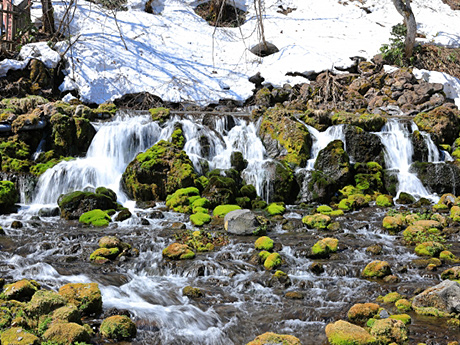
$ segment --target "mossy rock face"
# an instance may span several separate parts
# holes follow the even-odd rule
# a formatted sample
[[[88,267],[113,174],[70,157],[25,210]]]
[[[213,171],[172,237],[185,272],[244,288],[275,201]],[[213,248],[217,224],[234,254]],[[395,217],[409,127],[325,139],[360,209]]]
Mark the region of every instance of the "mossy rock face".
[[[272,344],[293,345],[301,345],[301,343],[299,339],[291,335],[278,334],[270,332],[268,332],[258,336],[252,341],[246,344],[249,345],[261,345]]]
[[[189,246],[185,244],[175,243],[174,243],[163,249],[162,253],[163,257],[164,257],[175,260],[182,260],[193,259],[195,256],[195,254]]]
[[[26,331],[20,327],[13,327],[1,333],[0,339],[2,345],[38,345],[41,343],[39,338],[33,334]]]
[[[16,189],[14,183],[13,183],[9,181],[0,181],[0,213],[2,213],[11,209],[18,200],[18,194]]]
[[[384,154],[383,145],[379,137],[375,134],[367,132],[359,127],[351,125],[346,125],[344,129],[345,139],[348,155],[352,157],[354,162],[366,163],[369,162],[377,162],[380,166],[384,165]]]
[[[222,204],[230,204],[235,202],[238,192],[238,188],[237,184],[233,178],[219,175],[211,175],[208,180],[208,184],[202,193],[202,196],[209,200],[210,206],[212,208]]]
[[[273,158],[282,159],[297,166],[304,166],[310,155],[310,151],[312,140],[310,134],[305,126],[295,120],[293,113],[281,107],[275,107],[264,112],[260,128],[260,136],[264,145],[267,149],[268,154]]]
[[[102,297],[101,292],[97,283],[70,283],[63,286],[59,289],[59,294],[65,298],[68,302],[76,306],[80,311],[83,315],[100,314],[102,311]]]
[[[286,209],[283,203],[271,203],[266,209],[266,210],[271,216],[280,215],[284,214],[284,213]]]
[[[210,222],[212,218],[211,217],[208,213],[203,213],[200,212],[193,214],[190,216],[190,220],[194,226],[199,226],[199,227]]]
[[[241,209],[241,207],[237,205],[222,205],[215,207],[215,209],[213,211],[213,216],[216,217],[222,218],[226,216],[225,215],[232,211],[239,210]]]
[[[375,260],[368,264],[364,269],[360,275],[364,278],[382,278],[386,276],[391,275],[391,269],[389,265],[386,261]]]
[[[420,244],[416,246],[415,251],[416,254],[420,256],[426,256],[437,257],[444,249],[445,251],[445,247],[442,243],[431,241],[427,242],[425,242]]]
[[[157,121],[161,124],[162,124],[167,121],[170,117],[170,110],[167,108],[161,107],[157,107],[159,108],[155,108],[149,109],[152,121]]]
[[[251,184],[247,185],[245,185],[241,187],[240,191],[240,195],[243,197],[248,197],[251,201],[256,199],[257,197],[257,195],[256,188]]]
[[[230,161],[232,168],[233,169],[234,169],[240,173],[245,169],[246,169],[248,165],[248,162],[245,158],[244,160],[243,154],[239,151],[233,151],[231,154]]]
[[[420,113],[414,118],[414,122],[416,123],[420,130],[430,133],[436,144],[447,144],[451,145],[459,135],[460,116],[460,112],[453,107],[441,106],[426,113]]]
[[[161,141],[143,153],[138,154],[134,160],[129,164],[122,176],[123,185],[125,190],[130,197],[137,201],[165,200],[167,195],[172,193],[181,188],[193,187],[196,176],[192,163],[186,153],[170,142]]]
[[[402,321],[389,318],[385,318],[387,319],[376,320],[372,326],[370,331],[371,335],[375,336],[380,342],[380,343],[387,344],[394,342],[398,344],[402,344],[408,342],[408,329]]]
[[[404,204],[406,205],[415,203],[415,198],[411,195],[409,193],[401,192],[396,202],[400,204]]]
[[[111,221],[111,219],[109,215],[105,212],[99,209],[95,209],[84,213],[79,217],[79,222],[84,224],[91,225],[98,227],[103,227],[108,225]]]
[[[425,162],[414,162],[410,168],[410,172],[416,174],[425,187],[433,193],[436,193],[440,195],[454,192],[453,186],[456,186],[460,181],[460,167],[452,162],[448,162],[445,164],[440,164]]]
[[[100,327],[100,332],[102,336],[106,338],[119,340],[133,338],[136,336],[137,331],[136,326],[132,320],[128,317],[124,315],[116,315],[104,319]]]
[[[270,270],[271,270],[281,265],[282,263],[282,259],[279,253],[270,253],[266,258],[264,262],[264,265],[265,269]]]
[[[210,203],[206,203],[207,199],[199,197],[199,190],[194,187],[190,187],[186,188],[182,188],[177,190],[172,194],[171,194],[166,197],[166,206],[175,211],[176,212],[184,213],[188,213],[192,212],[194,202],[201,200],[201,202],[197,202],[197,207],[204,207],[200,205],[205,205]]]
[[[456,222],[460,222],[460,207],[458,206],[453,206],[450,211],[450,218],[454,221]]]
[[[344,124],[348,124],[356,126],[361,128],[368,132],[379,132],[384,125],[386,124],[387,120],[383,116],[376,114],[366,114],[357,115],[352,113],[342,112],[338,112],[331,117],[332,125]]]
[[[380,307],[378,304],[372,303],[367,303],[361,304],[359,303],[352,306],[348,312],[347,316],[349,320],[353,323],[360,325],[365,325],[369,319],[374,317],[379,313]]]
[[[51,141],[52,139],[51,149],[55,151],[57,155],[66,156],[74,156],[78,154],[77,146],[77,129],[75,123],[75,121],[72,117],[57,113],[50,118],[50,123],[52,127]]]
[[[58,200],[58,204],[61,210],[61,217],[70,220],[75,219],[79,219],[84,213],[95,209],[104,210],[117,209],[118,205],[114,202],[112,198],[106,195],[97,193],[76,191],[67,194],[61,195]]]
[[[83,342],[87,343],[90,342],[91,338],[86,328],[76,323],[66,322],[68,323],[52,323],[43,335],[43,339],[47,341],[52,342],[59,345],[69,345],[74,344],[77,342]]]
[[[384,192],[383,175],[383,170],[381,165],[375,162],[369,162],[367,163],[356,163],[354,166],[355,175],[354,178],[356,187],[360,192],[360,194],[373,194],[377,192]]]
[[[331,345],[377,345],[378,343],[376,338],[367,332],[364,328],[342,320],[327,325],[325,330],[328,340]]]
[[[31,300],[28,304],[26,308],[27,314],[32,317],[36,317],[48,314],[54,310],[63,306],[66,304],[66,299],[54,291],[42,290],[38,290],[33,296]]]
[[[334,140],[327,145],[324,149],[320,151],[317,158],[314,166],[315,170],[320,170],[331,178],[339,188],[346,186],[350,181],[352,177],[352,173],[348,155],[344,149],[344,145],[342,141],[338,140]]]
[[[278,202],[283,202],[287,204],[293,204],[295,203],[300,190],[299,184],[296,179],[294,170],[291,165],[286,161],[281,161],[279,162],[275,162],[273,166],[272,164],[271,171],[272,176],[271,183],[273,187],[273,192],[271,195],[271,201]]]
[[[327,215],[326,215],[318,213],[317,214],[305,216],[302,220],[302,221],[307,227],[315,229],[326,229],[331,222],[331,218]]]
[[[87,152],[90,145],[93,139],[96,134],[96,130],[93,126],[88,119],[82,118],[74,118],[75,125],[76,131],[77,154],[81,155]]]
[[[3,297],[9,300],[24,301],[29,301],[32,297],[38,290],[41,286],[33,280],[28,280],[24,279],[14,283],[5,285],[3,289]]]
[[[274,241],[270,238],[267,236],[262,236],[255,241],[255,249],[262,250],[271,251],[269,250],[273,249],[274,243]]]

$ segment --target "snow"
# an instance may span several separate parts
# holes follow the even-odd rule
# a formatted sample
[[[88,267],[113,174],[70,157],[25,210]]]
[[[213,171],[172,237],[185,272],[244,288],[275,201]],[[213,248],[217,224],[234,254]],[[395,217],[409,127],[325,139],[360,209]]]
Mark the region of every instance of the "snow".
[[[260,41],[258,33],[253,0],[236,0],[237,6],[248,11],[245,23],[239,28],[213,28],[194,12],[194,7],[204,1],[178,0],[154,0],[152,5],[157,14],[148,14],[144,10],[146,0],[128,0],[127,11],[117,11],[115,21],[113,12],[83,0],[77,0],[74,17],[68,28],[72,43],[71,49],[65,41],[55,47],[60,54],[64,52],[67,60],[66,77],[61,87],[62,91],[77,89],[82,101],[100,103],[113,100],[127,93],[147,91],[169,101],[192,101],[205,104],[227,98],[243,101],[251,95],[253,86],[247,79],[258,72],[269,82],[276,85],[303,83],[308,81],[301,77],[286,76],[286,72],[298,72],[319,71],[349,64],[349,57],[360,56],[370,59],[379,52],[380,45],[388,42],[392,26],[402,22],[402,18],[395,10],[391,0],[352,0],[348,1],[330,0],[313,1],[309,0],[265,0],[264,28],[266,40],[279,47],[279,53],[263,58],[257,57],[247,50]],[[425,35],[424,41],[460,48],[460,11],[453,11],[440,0],[413,0],[411,4],[418,24],[418,32]],[[459,98],[458,82],[451,77],[423,72],[424,78],[444,78],[444,84],[451,94]],[[58,25],[65,11],[65,2],[53,1]],[[17,68],[17,62],[3,61],[0,65],[0,76],[9,68]],[[278,13],[279,7],[296,9],[287,15]],[[47,54],[42,53],[41,59],[48,61]]]

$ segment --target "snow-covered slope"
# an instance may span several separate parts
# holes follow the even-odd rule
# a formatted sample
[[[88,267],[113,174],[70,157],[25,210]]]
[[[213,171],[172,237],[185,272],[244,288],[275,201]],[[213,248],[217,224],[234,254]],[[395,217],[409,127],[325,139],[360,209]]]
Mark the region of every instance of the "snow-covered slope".
[[[302,77],[286,77],[287,72],[317,71],[350,63],[349,56],[360,56],[370,58],[379,52],[379,47],[389,39],[391,27],[403,21],[393,6],[391,0],[357,0],[353,1],[323,0],[265,0],[265,15],[264,23],[266,39],[277,46],[280,52],[261,59],[247,50],[259,42],[253,0],[236,0],[238,6],[248,11],[244,25],[239,28],[215,28],[209,25],[194,12],[194,7],[201,2],[186,0],[155,0],[154,5],[162,14],[151,14],[144,12],[145,0],[128,0],[128,11],[116,12],[116,21],[112,12],[83,0],[78,0],[74,18],[70,26],[72,41],[77,40],[66,54],[68,62],[67,75],[61,90],[78,89],[83,101],[101,103],[121,96],[127,93],[147,91],[169,101],[193,101],[204,104],[224,98],[243,100],[250,96],[253,86],[247,78],[258,72],[273,84],[306,82]],[[426,35],[426,40],[449,46],[460,47],[460,11],[453,11],[440,0],[413,0],[412,6],[418,25],[418,32]],[[61,18],[65,10],[63,3],[55,1],[56,18]],[[277,12],[281,7],[296,9],[287,15]],[[68,43],[58,45],[61,52],[66,50]]]

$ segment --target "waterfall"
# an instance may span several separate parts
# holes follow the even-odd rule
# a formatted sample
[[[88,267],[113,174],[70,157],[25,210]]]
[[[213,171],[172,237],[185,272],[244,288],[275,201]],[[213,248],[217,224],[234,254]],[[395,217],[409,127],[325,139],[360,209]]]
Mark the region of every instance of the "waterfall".
[[[88,150],[86,157],[60,163],[45,172],[40,178],[35,196],[33,200],[33,204],[54,204],[61,194],[77,190],[91,190],[103,185],[115,191],[121,204],[129,200],[123,192],[120,185],[121,176],[129,163],[133,160],[138,153],[148,149],[160,140],[168,140],[173,132],[175,123],[181,123],[186,142],[184,150],[189,156],[198,173],[204,173],[202,163],[206,163],[210,169],[227,169],[231,168],[230,157],[232,151],[240,151],[248,162],[248,166],[243,172],[243,177],[247,183],[254,184],[258,194],[268,198],[265,186],[269,178],[262,167],[267,161],[265,157],[265,149],[261,141],[257,136],[256,124],[237,118],[233,118],[235,124],[230,130],[225,117],[215,118],[215,131],[191,117],[173,117],[161,127],[157,122],[152,122],[148,115],[129,116],[126,112],[116,116],[113,121],[96,124],[97,132]],[[199,140],[204,140],[205,145]]]
[[[438,199],[430,193],[423,185],[417,176],[409,171],[412,163],[412,158],[414,150],[411,138],[411,133],[419,128],[413,122],[405,123],[390,118],[380,132],[374,134],[379,136],[384,147],[386,168],[397,172],[398,182],[398,186],[397,197],[402,192],[406,192],[418,198],[424,197],[433,200]],[[440,162],[440,153],[428,134],[421,132],[429,151],[428,156],[428,161],[434,163]]]
[[[314,170],[314,165],[320,151],[325,148],[331,142],[335,140],[341,140],[344,144],[344,148],[346,151],[346,144],[344,130],[344,125],[338,125],[329,127],[325,131],[321,132],[316,129],[310,125],[304,124],[307,128],[311,136],[313,141],[311,149],[311,157],[307,162],[305,169],[308,171]]]

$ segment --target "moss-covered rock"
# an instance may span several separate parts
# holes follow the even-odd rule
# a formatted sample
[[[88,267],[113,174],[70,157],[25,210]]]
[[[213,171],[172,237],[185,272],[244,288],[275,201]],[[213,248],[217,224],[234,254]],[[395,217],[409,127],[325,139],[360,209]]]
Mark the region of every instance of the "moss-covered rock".
[[[124,188],[129,196],[138,201],[161,200],[165,200],[167,195],[172,193],[181,188],[193,187],[195,183],[196,175],[191,161],[187,154],[172,143],[162,140],[152,147],[143,153],[138,154],[134,160],[129,164],[122,176],[122,180]]]
[[[284,213],[286,209],[284,205],[284,203],[271,203],[266,209],[266,210],[271,216],[280,215],[284,214]]]
[[[193,214],[190,216],[190,220],[192,223],[194,225],[199,227],[210,222],[211,222],[211,216],[207,213],[198,212],[198,213]]]
[[[206,188],[203,190],[202,195],[203,197],[207,198],[210,204],[209,207],[213,208],[219,205],[226,204],[230,204],[236,202],[236,197],[238,193],[238,186],[234,178],[223,176],[219,175],[210,175]]]
[[[43,339],[50,342],[54,344],[63,345],[69,345],[74,344],[78,342],[88,343],[90,340],[90,336],[86,328],[76,323],[66,322],[68,323],[52,323],[43,335]]]
[[[216,217],[223,218],[229,212],[241,209],[241,207],[237,205],[222,205],[215,207],[213,211],[213,216]]]
[[[16,189],[14,183],[13,183],[9,181],[0,181],[0,213],[7,212],[12,208],[18,199],[18,194]]]
[[[59,289],[59,294],[65,298],[67,302],[72,304],[76,306],[80,311],[83,315],[100,314],[102,311],[102,297],[101,292],[97,283],[70,283],[63,286]]]
[[[379,314],[380,307],[378,304],[372,303],[365,303],[363,304],[359,303],[352,306],[349,310],[347,315],[350,322],[360,325],[365,325],[369,319],[374,317]]]
[[[382,278],[391,274],[391,269],[389,265],[386,261],[375,260],[368,264],[361,273],[362,278]]]
[[[395,305],[399,311],[406,312],[412,310],[412,304],[409,300],[402,298],[395,302]]]
[[[161,107],[157,107],[159,108],[155,108],[149,109],[152,121],[157,121],[161,124],[167,121],[170,117],[170,110],[167,108]]]
[[[108,262],[117,258],[120,253],[120,249],[117,247],[113,248],[100,248],[94,251],[90,256],[90,261],[91,261],[98,264],[102,264]]]
[[[368,333],[364,328],[342,320],[327,325],[325,330],[328,341],[332,345],[377,345],[378,343],[375,337]]]
[[[376,205],[380,207],[390,207],[394,205],[393,198],[392,196],[388,195],[379,195],[376,200]]]
[[[293,345],[301,345],[301,343],[299,339],[291,335],[277,334],[270,332],[268,332],[258,336],[252,341],[246,344],[249,345],[263,345],[272,344]]]
[[[383,296],[382,301],[387,304],[394,303],[399,300],[403,298],[403,296],[397,292],[391,292]]]
[[[326,215],[318,213],[317,214],[309,215],[305,216],[302,220],[303,223],[307,225],[307,227],[315,229],[326,229],[331,222],[331,218],[327,215]]]
[[[192,298],[196,298],[203,297],[204,295],[203,291],[200,289],[195,287],[189,286],[187,286],[182,289],[182,294],[185,296]]]
[[[95,209],[90,211],[89,211],[82,214],[79,218],[79,222],[84,224],[91,225],[98,227],[102,227],[106,226],[111,222],[111,218],[110,217],[106,212],[99,209]]]
[[[36,317],[48,314],[54,310],[63,306],[66,304],[66,299],[54,291],[44,290],[38,290],[33,296],[31,300],[27,305],[26,310],[27,314],[32,317]]]
[[[164,257],[175,260],[180,259],[178,260],[183,260],[192,259],[195,257],[195,253],[193,251],[188,245],[184,244],[176,243],[174,243],[163,249],[162,253],[163,257]]]
[[[97,209],[102,210],[106,210],[117,209],[118,206],[114,200],[110,197],[104,194],[95,193],[89,192],[76,191],[67,194],[61,195],[58,200],[58,204],[60,208],[61,212],[61,217],[65,219],[78,219],[86,212]]]
[[[1,333],[0,340],[2,345],[40,345],[40,339],[33,334],[28,332],[20,327],[13,327]]]
[[[441,277],[444,281],[446,279],[453,280],[460,280],[460,266],[454,266],[443,271],[441,275]]]
[[[124,315],[116,315],[104,319],[100,327],[100,332],[102,336],[106,338],[119,340],[133,338],[136,336],[137,331],[136,326],[132,320],[128,317]]]
[[[281,265],[282,263],[282,259],[279,253],[270,253],[266,258],[264,262],[264,265],[265,269],[270,270],[271,270]]]
[[[459,110],[452,107],[440,106],[426,113],[420,113],[414,118],[414,122],[416,123],[420,130],[430,133],[436,144],[452,144],[458,136],[459,132],[460,118]]]
[[[293,113],[281,107],[276,107],[268,110],[263,114],[263,118],[260,127],[260,136],[264,144],[272,158],[284,159],[287,163],[291,163],[298,166],[304,166],[310,155],[310,149],[312,140],[307,128],[296,120]]]
[[[337,250],[338,244],[338,240],[334,238],[324,238],[315,243],[311,249],[311,255],[314,257],[320,258],[324,258],[328,257],[330,253],[335,253]]]
[[[36,281],[32,280],[23,279],[21,280],[4,286],[2,295],[4,299],[10,300],[25,301],[29,301],[32,297],[38,290],[40,286]]]
[[[437,257],[444,249],[445,251],[445,246],[441,243],[433,241],[427,241],[429,242],[424,242],[417,245],[415,249],[415,253],[418,255],[422,256],[426,256]]]
[[[352,173],[348,155],[344,149],[344,145],[342,141],[338,140],[334,140],[327,145],[324,149],[320,151],[317,158],[314,166],[316,170],[322,171],[325,174],[332,180],[333,180],[338,189],[347,185],[351,181]]]
[[[391,233],[396,233],[400,231],[404,228],[405,224],[405,222],[404,218],[401,214],[397,214],[393,216],[387,216],[383,219],[382,224],[385,229]]]
[[[410,324],[412,320],[411,316],[407,314],[394,314],[396,315],[391,315],[389,318],[391,319],[398,320],[402,322],[406,325]]]
[[[57,309],[52,313],[52,321],[55,322],[70,322],[74,323],[81,324],[81,314],[77,307],[73,304],[69,304],[69,305],[64,306]]]
[[[402,321],[390,318],[376,320],[371,328],[370,333],[377,338],[380,343],[385,344],[389,344],[393,342],[398,344],[402,344],[408,341],[408,329]]]
[[[366,113],[359,115],[351,113],[343,112],[339,112],[332,115],[331,120],[333,125],[344,124],[348,124],[356,126],[361,128],[368,132],[379,132],[385,124],[387,120],[383,116],[376,114],[370,114]]]
[[[194,203],[197,202],[196,207],[204,207],[201,205],[209,204],[209,202],[206,203],[207,199],[199,197],[199,190],[195,187],[189,187],[187,188],[182,188],[177,190],[172,194],[168,195],[166,198],[166,206],[175,211],[176,212],[185,213],[189,213],[192,211]]]
[[[274,241],[270,238],[267,236],[262,236],[255,241],[255,249],[259,250],[263,250],[270,251],[274,246]]]

